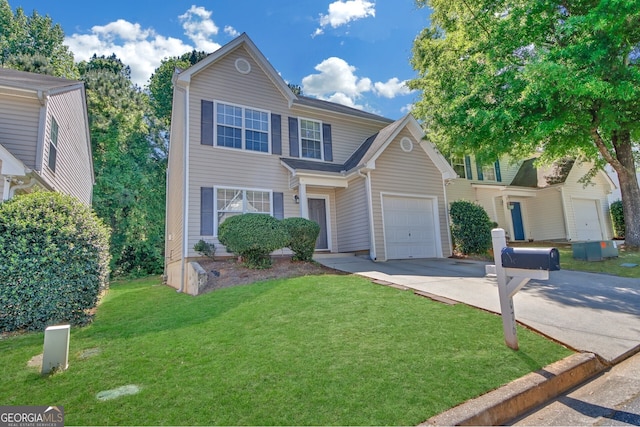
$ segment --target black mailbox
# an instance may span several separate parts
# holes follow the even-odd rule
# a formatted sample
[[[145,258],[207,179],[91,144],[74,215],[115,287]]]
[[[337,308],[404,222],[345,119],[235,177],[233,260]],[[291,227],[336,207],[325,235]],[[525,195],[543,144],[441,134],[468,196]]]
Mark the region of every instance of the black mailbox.
[[[502,249],[501,256],[502,264],[503,268],[514,268],[536,270],[540,270],[555,271],[560,270],[559,251],[555,248],[520,248],[506,247]]]

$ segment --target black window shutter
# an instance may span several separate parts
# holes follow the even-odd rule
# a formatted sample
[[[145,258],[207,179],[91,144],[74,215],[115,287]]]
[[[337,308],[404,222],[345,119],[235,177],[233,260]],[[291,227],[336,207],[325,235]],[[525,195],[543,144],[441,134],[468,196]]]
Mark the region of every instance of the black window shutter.
[[[470,156],[466,155],[465,158],[465,163],[466,179],[472,180],[473,179],[473,175],[471,165],[471,161]]]
[[[284,217],[284,196],[282,192],[274,192],[273,195],[273,214],[275,218],[280,220],[285,218]]]
[[[297,118],[288,117],[289,127],[289,155],[292,157],[299,157],[299,150],[298,127],[298,122]]]
[[[482,166],[476,159],[476,166],[478,178],[478,180],[483,180],[483,177]]]
[[[213,146],[214,140],[214,103],[211,101],[201,100],[201,144]]]
[[[282,146],[281,123],[281,116],[276,114],[271,114],[271,130],[272,150],[272,154],[281,155],[282,153]]]
[[[499,160],[496,160],[494,165],[495,167],[495,173],[497,182],[501,182],[501,176],[500,165]]]
[[[322,124],[323,135],[324,157],[324,161],[333,161],[332,150],[332,143],[331,124]]]
[[[214,213],[214,189],[209,187],[201,187],[201,194],[200,231],[200,235],[205,236],[211,236],[215,233],[213,231]]]

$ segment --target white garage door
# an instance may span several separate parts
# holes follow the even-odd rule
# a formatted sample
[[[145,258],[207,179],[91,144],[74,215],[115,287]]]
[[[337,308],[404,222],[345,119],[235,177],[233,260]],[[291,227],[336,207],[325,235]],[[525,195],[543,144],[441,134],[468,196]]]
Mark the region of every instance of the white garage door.
[[[598,213],[597,202],[594,200],[578,199],[573,199],[574,216],[576,224],[576,240],[601,240],[602,238],[601,226]]]
[[[426,258],[438,256],[436,237],[436,227],[434,215],[434,201],[430,199],[389,196],[383,196],[383,205],[385,242],[388,259]]]

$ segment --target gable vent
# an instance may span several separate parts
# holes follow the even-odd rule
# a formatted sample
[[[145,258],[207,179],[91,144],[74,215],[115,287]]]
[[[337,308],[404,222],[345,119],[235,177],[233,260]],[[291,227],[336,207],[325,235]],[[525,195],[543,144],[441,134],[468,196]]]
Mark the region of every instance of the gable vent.
[[[244,58],[237,58],[235,62],[235,67],[238,72],[242,74],[249,74],[251,71],[251,66],[249,62]]]

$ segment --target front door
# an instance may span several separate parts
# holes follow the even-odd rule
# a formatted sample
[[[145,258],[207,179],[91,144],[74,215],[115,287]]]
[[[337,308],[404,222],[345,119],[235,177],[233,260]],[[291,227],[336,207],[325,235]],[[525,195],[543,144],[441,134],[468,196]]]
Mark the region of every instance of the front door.
[[[525,239],[523,223],[521,208],[520,202],[511,202],[512,207],[511,212],[512,221],[514,230],[514,240],[520,241]]]
[[[308,203],[309,219],[320,225],[320,233],[317,239],[315,248],[318,250],[325,250],[329,249],[328,242],[327,224],[326,205],[326,200],[321,198],[308,198]]]

